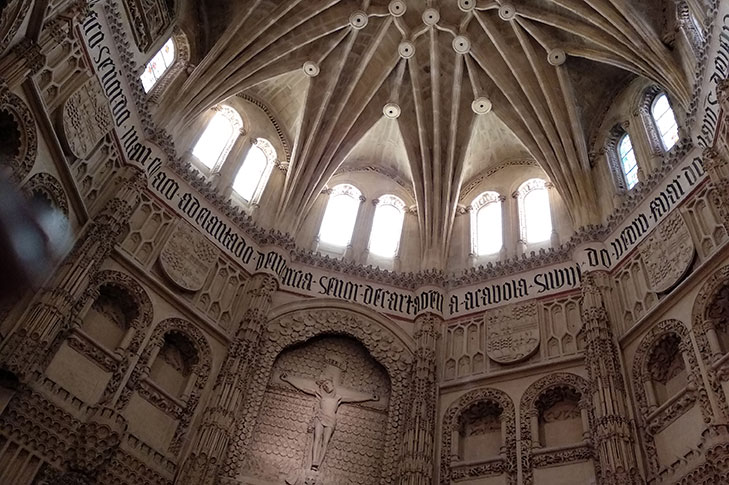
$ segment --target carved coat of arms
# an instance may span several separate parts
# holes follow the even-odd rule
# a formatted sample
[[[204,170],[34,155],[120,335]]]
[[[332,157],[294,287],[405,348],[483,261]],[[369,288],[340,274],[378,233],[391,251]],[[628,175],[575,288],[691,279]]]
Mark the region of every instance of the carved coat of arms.
[[[507,305],[488,312],[484,315],[487,337],[486,348],[488,356],[493,360],[499,363],[506,364],[514,363],[527,358],[538,348],[540,340],[538,307],[536,303]]]
[[[181,221],[167,241],[161,252],[159,260],[164,273],[176,284],[182,289],[190,291],[197,291],[202,288],[215,261],[216,249],[197,231],[188,224]]]
[[[677,284],[689,269],[694,259],[695,247],[688,228],[678,210],[674,211],[667,219],[660,223],[657,227],[641,246],[641,255],[646,268],[648,279],[648,284],[652,291],[659,293],[667,291]]]
[[[63,131],[66,143],[72,154],[77,157],[83,159],[87,157],[101,140],[112,128],[112,119],[108,104],[98,80],[94,77],[87,81],[69,97],[63,106],[62,117]]]

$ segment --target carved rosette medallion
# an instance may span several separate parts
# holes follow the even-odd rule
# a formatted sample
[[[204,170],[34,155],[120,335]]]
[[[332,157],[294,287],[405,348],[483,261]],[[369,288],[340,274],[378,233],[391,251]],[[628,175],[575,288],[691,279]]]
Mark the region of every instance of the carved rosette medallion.
[[[496,362],[503,364],[510,364],[526,359],[538,348],[540,340],[538,309],[536,302],[525,304],[513,304],[498,308],[488,312],[484,316],[487,332],[486,350],[489,357]]]
[[[656,293],[664,292],[676,285],[689,269],[694,259],[695,249],[689,230],[678,210],[674,211],[668,218],[659,225],[641,246],[641,255],[646,268],[649,287]]]
[[[63,132],[67,146],[71,153],[78,158],[83,159],[87,158],[99,142],[112,128],[112,119],[110,111],[101,87],[97,79],[93,77],[86,82],[70,96],[63,106],[62,115]]]
[[[181,288],[188,291],[197,291],[202,288],[214,263],[216,255],[216,249],[198,232],[188,224],[184,222],[180,222],[162,249],[159,259],[161,267],[170,280]]]

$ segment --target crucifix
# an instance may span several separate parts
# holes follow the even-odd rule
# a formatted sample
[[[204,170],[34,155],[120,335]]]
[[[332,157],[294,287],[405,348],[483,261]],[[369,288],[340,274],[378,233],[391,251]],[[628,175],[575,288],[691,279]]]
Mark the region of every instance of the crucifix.
[[[314,417],[314,440],[313,438],[311,469],[318,470],[324,458],[328,445],[336,426],[338,407],[343,403],[351,403],[371,401],[378,401],[379,397],[375,394],[370,394],[346,388],[339,384],[341,372],[341,364],[333,359],[327,359],[327,366],[320,377],[315,380],[303,377],[291,376],[285,373],[280,374],[280,379],[302,392],[316,397],[318,401]]]

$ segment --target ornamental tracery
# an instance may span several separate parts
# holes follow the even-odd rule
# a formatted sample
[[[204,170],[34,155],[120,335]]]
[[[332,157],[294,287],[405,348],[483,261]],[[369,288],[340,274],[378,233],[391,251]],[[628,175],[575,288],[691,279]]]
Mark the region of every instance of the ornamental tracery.
[[[33,175],[23,184],[22,189],[25,194],[30,198],[39,197],[47,201],[50,206],[58,210],[68,217],[68,201],[64,190],[61,184],[53,175],[44,172],[40,172]]]
[[[694,353],[688,329],[683,323],[677,320],[664,320],[656,325],[642,340],[634,356],[632,371],[632,382],[638,409],[638,424],[647,457],[650,476],[656,477],[668,463],[659,463],[658,451],[655,436],[688,411],[696,404],[699,404],[704,423],[709,423],[712,418],[711,405],[699,371],[698,361]]]
[[[463,395],[448,407],[444,415],[441,426],[440,485],[450,485],[453,480],[493,476],[505,474],[508,485],[516,485],[516,434],[515,411],[513,403],[506,393],[497,389],[485,388],[471,391]],[[479,411],[486,411],[487,420],[478,427],[488,430],[493,421],[490,417],[497,416],[500,430],[501,442],[498,455],[474,462],[460,462],[458,453],[459,444],[453,440],[460,440],[460,431],[474,414],[479,415]]]
[[[592,429],[595,424],[591,400],[591,393],[588,381],[582,377],[569,373],[554,373],[541,378],[529,386],[522,396],[520,404],[520,438],[522,473],[524,485],[531,485],[534,481],[534,468],[591,460],[596,470],[595,476],[599,476],[599,465],[592,441]],[[545,424],[551,422],[557,423],[561,421],[563,426],[580,419],[581,436],[570,443],[551,443],[546,437]]]

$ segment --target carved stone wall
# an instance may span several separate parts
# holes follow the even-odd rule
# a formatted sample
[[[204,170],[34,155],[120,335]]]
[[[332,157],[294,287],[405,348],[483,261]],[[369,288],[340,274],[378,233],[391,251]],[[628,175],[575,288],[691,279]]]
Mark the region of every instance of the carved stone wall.
[[[284,351],[277,359],[273,367],[247,454],[242,463],[243,476],[256,477],[270,483],[278,483],[300,470],[308,464],[312,440],[313,419],[318,402],[315,397],[303,394],[280,379],[282,373],[317,380],[331,361],[342,367],[340,385],[350,388],[377,394],[381,400],[354,405],[342,404],[337,413],[337,424],[323,464],[319,470],[317,483],[336,485],[341,483],[364,484],[377,484],[380,479],[380,464],[383,458],[385,444],[382,438],[386,432],[390,391],[389,378],[385,370],[371,358],[363,346],[350,337],[322,336],[311,340],[304,344]]]
[[[413,358],[411,349],[395,334],[383,324],[350,309],[323,308],[319,309],[292,311],[272,320],[262,338],[262,346],[256,367],[252,370],[248,391],[249,398],[237,429],[233,436],[223,476],[228,480],[233,480],[245,473],[245,461],[256,436],[255,432],[261,420],[270,380],[271,370],[278,355],[287,347],[304,342],[321,335],[339,335],[352,337],[360,341],[375,360],[384,367],[390,379],[390,396],[384,428],[380,438],[383,454],[375,475],[370,477],[368,483],[392,484],[396,483],[400,445],[404,428],[404,422],[411,382],[409,378]]]

